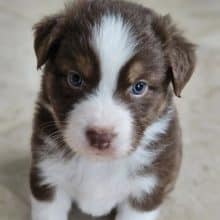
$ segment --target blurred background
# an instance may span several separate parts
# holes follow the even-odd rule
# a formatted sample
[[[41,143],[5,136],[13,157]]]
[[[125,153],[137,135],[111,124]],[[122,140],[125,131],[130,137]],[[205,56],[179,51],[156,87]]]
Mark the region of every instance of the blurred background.
[[[181,99],[176,99],[183,129],[184,145],[184,152],[183,165],[176,189],[167,200],[162,211],[161,220],[220,220],[220,214],[220,129],[220,0],[139,0],[135,1],[150,7],[163,14],[170,13],[175,21],[185,32],[186,36],[198,45],[198,62],[196,72],[185,90]],[[33,47],[32,25],[42,17],[63,8],[65,0],[0,0],[0,220],[28,220],[30,209],[28,194],[28,169],[30,162],[30,144],[31,126],[34,104],[39,89],[40,73],[36,71],[36,62]]]

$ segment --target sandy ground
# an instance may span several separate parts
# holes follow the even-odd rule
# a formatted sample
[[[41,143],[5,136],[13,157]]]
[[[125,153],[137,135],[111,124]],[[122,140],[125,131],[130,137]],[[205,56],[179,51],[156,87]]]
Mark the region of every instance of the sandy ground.
[[[167,200],[162,211],[161,220],[220,220],[220,214],[219,208],[220,202],[220,161],[219,157],[220,153],[219,139],[220,133],[220,28],[220,0],[208,0],[140,0],[139,2],[151,7],[164,14],[169,12],[180,26],[184,29],[187,36],[199,45],[198,50],[198,63],[196,73],[184,92],[182,99],[177,100],[184,136],[184,156],[181,174],[175,191]],[[63,7],[63,0],[0,0],[0,220],[25,220],[29,219],[30,206],[28,196],[28,173],[30,145],[31,122],[34,102],[39,86],[40,73],[35,70],[36,62],[32,47],[32,35],[31,26],[41,17]],[[73,219],[83,219],[77,217]]]

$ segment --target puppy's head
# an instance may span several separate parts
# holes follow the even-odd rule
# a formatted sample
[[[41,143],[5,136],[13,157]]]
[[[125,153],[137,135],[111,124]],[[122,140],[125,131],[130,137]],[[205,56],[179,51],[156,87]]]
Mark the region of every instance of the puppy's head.
[[[44,19],[35,26],[35,49],[39,68],[45,64],[43,79],[43,98],[52,111],[54,118],[62,133],[65,141],[74,151],[82,154],[116,158],[128,155],[137,148],[147,129],[150,125],[165,113],[171,104],[172,90],[169,85],[172,84],[174,92],[178,97],[193,73],[195,60],[194,46],[185,39],[173,25],[169,16],[162,17],[149,9],[134,4],[118,1],[95,0],[91,1],[79,1],[61,13]]]

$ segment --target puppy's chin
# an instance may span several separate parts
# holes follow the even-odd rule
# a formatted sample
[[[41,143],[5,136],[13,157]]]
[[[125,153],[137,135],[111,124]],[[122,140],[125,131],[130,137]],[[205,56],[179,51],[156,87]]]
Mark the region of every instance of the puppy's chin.
[[[117,150],[116,148],[112,147],[109,148],[104,150],[100,150],[95,148],[91,146],[85,146],[87,147],[83,147],[75,148],[77,147],[72,147],[72,149],[77,155],[88,158],[89,159],[97,161],[103,161],[110,160],[108,161],[115,160],[119,160],[127,157],[131,154],[132,150],[132,148],[130,147],[124,148],[127,150]]]

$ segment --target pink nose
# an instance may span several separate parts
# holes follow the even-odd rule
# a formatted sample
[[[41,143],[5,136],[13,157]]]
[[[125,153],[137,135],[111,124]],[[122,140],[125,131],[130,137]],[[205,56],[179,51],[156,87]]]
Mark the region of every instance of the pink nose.
[[[98,128],[90,128],[86,130],[86,136],[88,140],[90,145],[95,148],[100,150],[104,150],[109,148],[110,147],[113,140],[116,135],[110,130]]]

